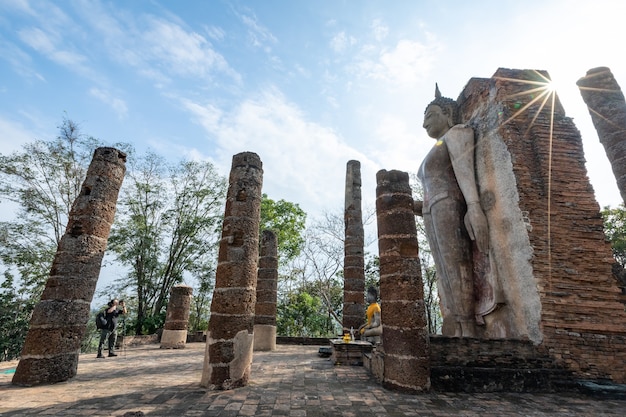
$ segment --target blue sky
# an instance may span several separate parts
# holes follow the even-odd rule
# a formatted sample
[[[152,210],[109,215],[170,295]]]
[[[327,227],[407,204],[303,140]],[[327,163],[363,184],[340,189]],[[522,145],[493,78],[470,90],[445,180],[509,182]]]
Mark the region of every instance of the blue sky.
[[[491,77],[499,67],[548,70],[567,114],[573,118],[583,137],[589,174],[601,206],[619,204],[621,200],[607,160],[575,82],[591,68],[608,65],[619,83],[626,88],[625,34],[623,30],[626,2],[618,0],[572,1],[568,0],[484,1],[404,1],[332,0],[198,1],[0,0],[0,152],[6,154],[35,139],[52,139],[64,115],[80,124],[83,132],[111,144],[120,141],[131,142],[142,153],[150,148],[172,160],[191,158],[210,160],[227,176],[233,154],[245,151],[257,152],[264,163],[264,191],[272,198],[296,202],[313,217],[324,211],[343,210],[346,162],[351,159],[361,160],[364,205],[372,207],[375,196],[375,173],[382,168],[414,172],[433,143],[421,127],[424,108],[433,98],[435,81],[445,96],[456,98],[471,77]],[[9,205],[1,204],[0,218],[11,216]]]
[[[255,151],[264,162],[264,190],[272,198],[293,201],[312,214],[342,208],[345,166],[350,158],[362,161],[364,203],[373,204],[376,172],[383,168],[414,172],[432,143],[421,127],[423,108],[432,98],[435,81],[445,95],[456,98],[471,77],[490,77],[499,67],[548,70],[556,84],[567,115],[573,117],[583,136],[590,175],[601,205],[621,202],[606,158],[575,82],[592,67],[609,66],[620,83],[626,86],[625,36],[621,28],[626,8],[620,1],[571,2],[567,1],[277,1],[58,1],[0,0],[0,147],[5,154],[32,140],[53,138],[64,115],[80,124],[83,131],[108,143],[128,140],[140,151],[151,149],[172,159],[189,158],[209,159],[227,175],[233,153]]]

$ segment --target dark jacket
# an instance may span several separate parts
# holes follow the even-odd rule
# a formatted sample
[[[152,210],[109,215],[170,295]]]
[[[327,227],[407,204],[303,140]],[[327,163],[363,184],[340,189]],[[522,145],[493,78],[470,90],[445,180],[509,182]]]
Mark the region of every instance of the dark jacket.
[[[105,314],[107,322],[107,330],[112,331],[116,330],[118,320],[118,316],[124,314],[123,310],[119,310],[117,309],[111,312],[105,310]]]

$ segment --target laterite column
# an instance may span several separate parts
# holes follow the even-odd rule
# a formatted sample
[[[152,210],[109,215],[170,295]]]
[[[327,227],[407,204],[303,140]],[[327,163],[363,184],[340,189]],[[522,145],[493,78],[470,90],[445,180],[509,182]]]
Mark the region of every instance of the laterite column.
[[[419,257],[417,235],[409,177],[406,172],[381,170],[377,174],[376,204],[380,263],[380,289],[383,330],[384,363],[383,386],[392,389],[414,393],[428,391],[430,387],[430,353],[429,338],[423,293],[423,287]]]
[[[192,287],[184,285],[178,285],[171,288],[166,314],[166,318],[160,344],[160,348],[171,349],[179,349],[185,347],[187,337],[189,316],[193,290]]]
[[[577,81],[581,95],[587,106],[597,133],[611,164],[623,202],[626,204],[626,101],[621,89],[608,67],[599,67],[587,71],[586,76]]]
[[[344,331],[348,331],[352,328],[356,330],[365,322],[364,296],[365,288],[364,261],[364,230],[362,221],[361,194],[361,184],[360,161],[352,160],[347,163],[345,190],[345,207],[344,216],[345,230],[344,253],[344,284],[343,327]]]
[[[118,195],[125,173],[126,154],[116,149],[104,147],[96,149],[79,194],[70,210],[67,228],[59,243],[47,282],[39,303],[35,307],[17,368],[12,380],[12,384],[28,386],[66,381],[76,375],[81,343],[86,332],[92,298],[95,291],[108,238],[115,213]]]
[[[247,385],[249,379],[253,352],[253,332],[255,309],[257,268],[259,251],[259,231],[262,182],[262,162],[257,154],[249,152],[234,155],[232,163],[219,251],[215,286],[211,308],[204,366],[201,385],[211,389],[231,389]]]
[[[260,253],[257,281],[254,332],[254,351],[272,351],[276,349],[276,328],[278,261],[277,238],[275,232],[268,230],[263,230],[261,238]]]

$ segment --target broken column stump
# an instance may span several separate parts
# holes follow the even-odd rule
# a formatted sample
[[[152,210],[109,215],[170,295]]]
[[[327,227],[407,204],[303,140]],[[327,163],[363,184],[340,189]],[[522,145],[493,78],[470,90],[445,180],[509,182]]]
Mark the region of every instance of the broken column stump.
[[[61,238],[41,300],[35,307],[20,358],[12,383],[16,385],[30,386],[65,381],[76,375],[81,343],[85,335],[90,309],[116,208],[117,199],[125,172],[126,154],[114,148],[103,147],[96,149],[80,192],[71,209],[65,234]]]
[[[210,389],[231,389],[247,385],[250,374],[253,351],[253,333],[256,293],[256,282],[259,248],[259,232],[262,179],[262,163],[257,153],[245,152],[234,156],[231,169],[216,274],[216,283],[211,308],[203,373],[201,381],[201,385]]]
[[[430,342],[425,311],[423,288],[412,194],[409,182],[409,177],[406,172],[381,170],[377,174],[376,204],[380,266],[380,288],[384,357],[383,386],[392,389],[412,393],[424,392],[430,390]]]
[[[160,348],[164,349],[177,349],[184,348],[186,343],[188,328],[189,316],[193,291],[192,287],[184,285],[178,285],[171,288],[166,314],[166,318],[160,344]]]
[[[272,351],[276,349],[276,327],[278,264],[278,251],[277,238],[275,232],[268,230],[263,230],[261,239],[259,263],[257,283],[255,313],[254,334],[254,351]]]

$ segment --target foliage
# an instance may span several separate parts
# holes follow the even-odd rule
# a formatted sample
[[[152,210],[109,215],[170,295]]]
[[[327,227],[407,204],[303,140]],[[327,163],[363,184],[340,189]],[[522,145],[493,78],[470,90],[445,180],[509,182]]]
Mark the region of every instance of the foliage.
[[[17,205],[17,214],[14,220],[0,222],[0,259],[7,269],[14,269],[19,275],[21,292],[38,301],[45,284],[56,249],[66,227],[71,206],[78,195],[93,153],[98,144],[96,140],[81,134],[77,125],[65,118],[59,129],[59,135],[55,140],[46,142],[40,140],[24,145],[21,152],[16,152],[8,156],[0,155],[0,198]]]
[[[145,334],[143,335],[153,334],[157,333],[158,330],[163,328],[165,321],[166,317],[166,313],[165,308],[157,314],[154,314],[147,317],[141,322],[142,326],[141,330],[137,334]]]
[[[196,284],[194,288],[194,293],[190,310],[189,325],[189,331],[194,332],[208,329],[208,321],[210,313],[210,305],[214,288],[216,268],[214,264],[210,262],[201,262],[202,268],[195,269],[192,274],[195,278]],[[214,260],[217,256],[213,251],[209,252]]]
[[[325,308],[325,315],[333,319],[335,325],[341,326],[343,305],[343,268],[344,246],[344,233],[343,218],[334,213],[325,213],[323,218],[314,222],[307,230],[305,234],[305,243],[300,261],[299,269],[302,273],[302,281],[299,287],[320,298]]]
[[[81,342],[81,353],[91,353],[96,351],[98,346],[99,340],[101,334],[100,330],[96,328],[95,321],[96,316],[102,309],[98,310],[94,310],[90,311],[90,316],[87,325],[86,331],[82,341]]]
[[[260,231],[265,230],[273,230],[277,235],[279,260],[284,263],[292,260],[301,253],[302,247],[304,243],[304,238],[302,234],[305,229],[306,217],[306,213],[296,204],[283,200],[274,201],[263,193],[261,203]]]
[[[320,323],[324,323],[323,332],[328,335],[333,335],[341,330],[343,307],[343,272],[345,229],[343,214],[338,210],[334,212],[325,212],[322,217],[314,220],[304,233],[304,242],[300,255],[292,260],[283,271],[279,280],[279,300],[293,299],[300,294],[305,293],[320,300],[322,309],[318,312]],[[365,276],[366,286],[371,285],[379,288],[379,276],[378,257],[366,254]],[[365,216],[371,219],[373,216]]]
[[[367,290],[369,287],[373,287],[377,289],[378,293],[380,293],[380,260],[379,256],[366,253],[365,256],[365,265],[364,269],[365,277],[365,285],[364,300],[367,294]]]
[[[131,286],[137,296],[137,314],[135,326],[135,334],[150,332],[162,325],[161,317],[166,306],[170,290],[174,285],[182,282],[185,274],[210,279],[214,270],[215,252],[218,242],[226,189],[225,178],[219,175],[211,163],[205,162],[182,161],[176,165],[169,165],[160,157],[154,154],[148,154],[129,172],[126,185],[123,190],[118,219],[109,237],[109,247],[116,255],[118,261],[130,269],[127,279],[121,281],[121,291]]]
[[[611,243],[613,254],[617,262],[624,268],[626,268],[626,209],[623,203],[616,208],[605,207],[601,212],[604,222],[604,229],[606,237]]]
[[[277,334],[285,336],[322,337],[330,335],[328,331],[330,318],[326,316],[324,312],[325,308],[322,303],[319,297],[313,296],[305,291],[300,291],[289,295],[277,304]]]
[[[7,272],[4,277],[4,281],[0,285],[0,361],[5,361],[14,359],[18,357],[21,351],[28,328],[28,324],[34,307],[33,301],[22,297],[14,290],[13,277]]]

